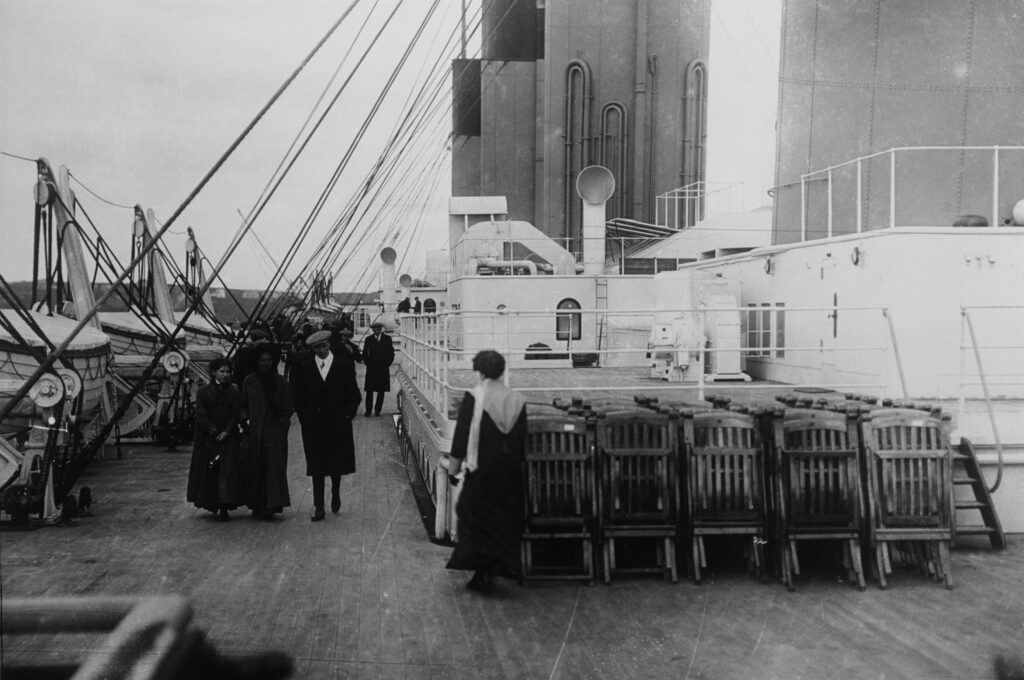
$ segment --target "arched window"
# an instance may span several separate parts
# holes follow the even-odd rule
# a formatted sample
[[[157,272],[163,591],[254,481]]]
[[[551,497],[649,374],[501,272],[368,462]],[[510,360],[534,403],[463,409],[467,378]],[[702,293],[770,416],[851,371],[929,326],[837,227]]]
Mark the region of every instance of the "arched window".
[[[426,298],[423,302],[422,310],[424,314],[434,314],[437,310],[437,306],[436,301],[430,298]]]
[[[560,341],[578,340],[581,339],[581,313],[577,312],[561,312],[556,315],[556,339]],[[571,298],[566,298],[559,302],[557,306],[557,310],[577,310],[581,309],[579,302]]]

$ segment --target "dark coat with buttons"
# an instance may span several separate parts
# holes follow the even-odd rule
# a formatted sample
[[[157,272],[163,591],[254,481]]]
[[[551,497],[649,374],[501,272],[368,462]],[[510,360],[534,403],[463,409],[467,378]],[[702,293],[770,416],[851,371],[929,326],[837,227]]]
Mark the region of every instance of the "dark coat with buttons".
[[[316,357],[312,355],[294,368],[291,378],[301,430],[306,463],[306,474],[312,476],[327,476],[351,474],[355,472],[354,443],[352,421],[361,403],[362,396],[356,380],[354,364],[350,356],[345,352],[334,355],[326,380],[321,377]]]

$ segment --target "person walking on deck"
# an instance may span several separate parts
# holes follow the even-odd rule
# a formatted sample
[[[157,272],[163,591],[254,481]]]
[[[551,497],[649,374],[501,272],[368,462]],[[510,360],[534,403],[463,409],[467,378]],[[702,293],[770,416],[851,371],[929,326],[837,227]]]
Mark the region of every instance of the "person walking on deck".
[[[383,332],[383,323],[377,321],[371,324],[372,334],[364,340],[363,349],[363,361],[366,367],[364,383],[365,397],[365,416],[375,415],[379,416],[381,412],[385,393],[390,392],[390,367],[394,360],[395,353],[391,337]]]
[[[313,360],[300,363],[293,373],[293,383],[306,463],[306,474],[313,479],[314,513],[310,520],[319,522],[325,518],[325,477],[331,478],[331,511],[336,514],[340,511],[340,476],[355,473],[354,442],[352,420],[358,412],[361,396],[356,379],[352,357],[345,350],[335,353],[331,351],[331,332],[319,330],[306,340],[313,352]]]
[[[198,390],[195,403],[195,433],[187,489],[187,500],[196,506],[218,514],[222,522],[229,519],[229,511],[238,506],[238,427],[240,393],[231,380],[231,362],[224,358],[215,358],[208,366],[214,381]]]
[[[241,391],[240,416],[246,430],[243,447],[243,492],[246,504],[256,515],[268,520],[290,505],[290,500],[287,482],[287,436],[294,407],[289,383],[277,372],[281,352],[274,346],[264,345],[256,348],[257,371],[246,378]]]
[[[522,472],[527,431],[527,418],[524,399],[501,381],[505,366],[504,357],[494,350],[483,350],[473,358],[473,369],[478,373],[478,385],[463,396],[451,444],[449,475],[462,473],[462,488],[456,506],[458,526],[456,547],[447,564],[448,569],[475,571],[466,588],[477,590],[487,589],[495,575],[517,579],[521,577],[520,552],[523,507]]]

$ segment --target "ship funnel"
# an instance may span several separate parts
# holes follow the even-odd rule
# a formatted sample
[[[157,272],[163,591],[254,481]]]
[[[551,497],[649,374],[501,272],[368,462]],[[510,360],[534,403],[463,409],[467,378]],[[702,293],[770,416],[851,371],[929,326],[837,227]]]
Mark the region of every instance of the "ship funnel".
[[[605,259],[605,211],[606,203],[615,190],[615,181],[611,172],[605,167],[598,165],[592,165],[583,169],[578,175],[576,181],[576,191],[583,201],[582,224],[584,275],[598,275],[603,272]]]
[[[390,247],[385,247],[380,254],[382,262],[382,287],[381,300],[385,316],[389,319],[393,318],[393,314],[395,310],[395,296],[396,286],[395,263],[397,256],[396,251]]]

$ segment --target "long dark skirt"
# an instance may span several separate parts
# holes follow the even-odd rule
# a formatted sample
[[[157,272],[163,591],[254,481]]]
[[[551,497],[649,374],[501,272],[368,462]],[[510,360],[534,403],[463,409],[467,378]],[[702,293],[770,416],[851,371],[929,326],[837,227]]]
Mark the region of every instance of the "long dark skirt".
[[[457,544],[447,565],[448,569],[469,570],[492,570],[499,575],[510,578],[519,578],[521,573],[520,552],[522,529],[522,492],[518,477],[519,473],[518,460],[482,460],[477,472],[467,474],[456,507],[458,519]]]
[[[291,505],[287,482],[287,456],[286,431],[282,433],[271,421],[261,436],[249,436],[244,447],[245,452],[243,490],[246,505],[256,514],[269,514],[282,512],[283,508]]]
[[[204,435],[196,439],[192,453],[187,490],[187,501],[191,502],[197,507],[212,511],[237,508],[239,499],[239,441],[234,436],[218,443],[211,437]]]

